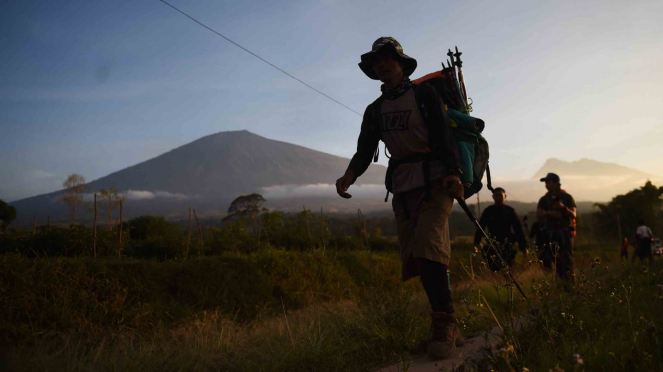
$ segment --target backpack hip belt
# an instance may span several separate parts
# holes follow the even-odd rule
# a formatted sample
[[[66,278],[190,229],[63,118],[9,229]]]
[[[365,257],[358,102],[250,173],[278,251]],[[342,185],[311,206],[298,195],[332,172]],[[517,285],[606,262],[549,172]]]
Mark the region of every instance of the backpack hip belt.
[[[390,159],[389,161],[385,179],[385,185],[387,189],[387,193],[384,201],[387,202],[390,193],[393,193],[392,181],[393,171],[402,164],[411,163],[417,163],[422,162],[423,166],[425,194],[425,199],[426,201],[430,200],[431,194],[430,167],[430,160],[439,158],[431,155],[431,153],[421,153],[412,155],[399,159]]]

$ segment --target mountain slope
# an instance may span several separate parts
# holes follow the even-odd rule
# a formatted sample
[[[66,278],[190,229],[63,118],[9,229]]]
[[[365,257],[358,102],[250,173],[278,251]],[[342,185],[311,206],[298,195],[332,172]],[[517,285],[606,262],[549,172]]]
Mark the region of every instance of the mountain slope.
[[[333,184],[345,171],[350,160],[289,143],[268,139],[246,131],[230,131],[206,136],[149,160],[111,174],[87,184],[87,193],[93,193],[112,186],[123,192],[130,190],[129,197],[133,213],[169,213],[176,205],[179,211],[183,205],[197,205],[201,208],[216,208],[224,211],[230,201],[239,195],[254,192],[262,192],[264,188],[277,185],[300,185]],[[52,213],[66,216],[65,206],[57,206],[55,202],[62,191],[50,193],[13,202],[22,217],[32,216],[36,213]],[[386,167],[374,164],[359,180],[357,184],[383,184]]]
[[[274,185],[332,183],[343,174],[348,164],[348,159],[313,150],[300,146],[265,138],[246,131],[220,132],[204,137],[147,161],[114,173],[90,183],[89,188],[93,190],[113,186],[121,190],[156,190],[187,195],[208,195],[233,197],[239,194]],[[359,181],[361,183],[382,183],[385,167],[371,167]]]

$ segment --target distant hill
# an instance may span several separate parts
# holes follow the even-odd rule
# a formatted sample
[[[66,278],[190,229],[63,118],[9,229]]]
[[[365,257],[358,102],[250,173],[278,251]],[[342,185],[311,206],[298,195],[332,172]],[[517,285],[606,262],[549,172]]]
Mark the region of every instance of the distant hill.
[[[181,214],[191,205],[202,211],[225,212],[229,203],[237,196],[253,192],[263,192],[265,188],[276,185],[305,185],[332,184],[343,174],[350,160],[289,143],[268,139],[247,131],[229,131],[206,136],[149,160],[111,174],[87,184],[87,192],[92,193],[111,186],[128,194],[127,209],[128,216],[148,213],[169,215],[173,213]],[[35,214],[50,214],[51,218],[66,217],[66,208],[55,203],[62,191],[55,192],[12,202],[22,218],[32,218]],[[383,184],[386,167],[374,164],[358,181],[358,185],[365,184]]]
[[[549,172],[563,174],[567,177],[589,179],[597,177],[602,178],[613,178],[622,180],[628,178],[646,179],[647,178],[658,178],[657,176],[612,163],[606,163],[584,158],[576,161],[568,162],[554,158],[550,158],[545,163],[541,169],[532,178],[538,180],[544,177]]]
[[[526,202],[537,201],[545,192],[545,187],[540,181],[548,172],[557,173],[561,177],[562,188],[569,192],[578,201],[604,202],[619,194],[624,193],[641,186],[648,180],[657,183],[663,182],[663,177],[650,174],[613,163],[606,163],[584,158],[577,161],[569,162],[551,158],[528,180],[495,179],[492,185],[504,187],[511,199]]]

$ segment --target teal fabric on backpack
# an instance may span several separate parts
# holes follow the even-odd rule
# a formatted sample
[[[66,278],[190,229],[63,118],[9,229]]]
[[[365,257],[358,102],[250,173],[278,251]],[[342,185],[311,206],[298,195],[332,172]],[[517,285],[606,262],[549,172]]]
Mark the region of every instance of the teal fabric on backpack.
[[[485,122],[481,119],[473,117],[459,111],[450,108],[447,112],[452,128],[456,128],[465,132],[468,132],[472,134],[482,133],[485,127]]]
[[[459,154],[462,173],[460,177],[461,181],[464,185],[470,186],[474,180],[474,175],[473,168],[475,157],[475,143],[468,142],[464,141],[457,141],[457,146]]]
[[[481,119],[473,117],[459,111],[452,109],[448,109],[448,115],[449,119],[457,146],[459,152],[462,174],[460,178],[465,188],[465,198],[469,198],[483,188],[482,180],[488,164],[489,153],[488,152],[488,144],[481,134],[485,127],[485,122]]]

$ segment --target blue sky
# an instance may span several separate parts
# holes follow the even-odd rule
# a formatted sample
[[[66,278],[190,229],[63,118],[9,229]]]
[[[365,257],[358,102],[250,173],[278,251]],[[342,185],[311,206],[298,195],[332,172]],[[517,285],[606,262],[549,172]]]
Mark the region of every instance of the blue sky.
[[[171,0],[173,4],[232,39],[359,112],[379,95],[379,83],[366,78],[356,65],[378,36],[395,36],[403,45],[406,53],[419,60],[415,78],[438,69],[448,47],[459,46],[464,56],[469,96],[474,100],[475,114],[487,122],[485,134],[491,144],[491,166],[496,177],[516,179],[530,177],[550,156],[573,161],[584,157],[616,163],[662,176],[663,118],[660,107],[663,102],[663,1],[519,1],[328,1],[203,1]],[[246,129],[269,138],[281,140],[346,157],[353,155],[360,124],[360,118],[261,62],[158,1],[23,1],[0,4],[0,141],[0,199],[13,200],[59,189],[69,173],[80,173],[90,181],[145,160],[206,135],[222,131]]]

